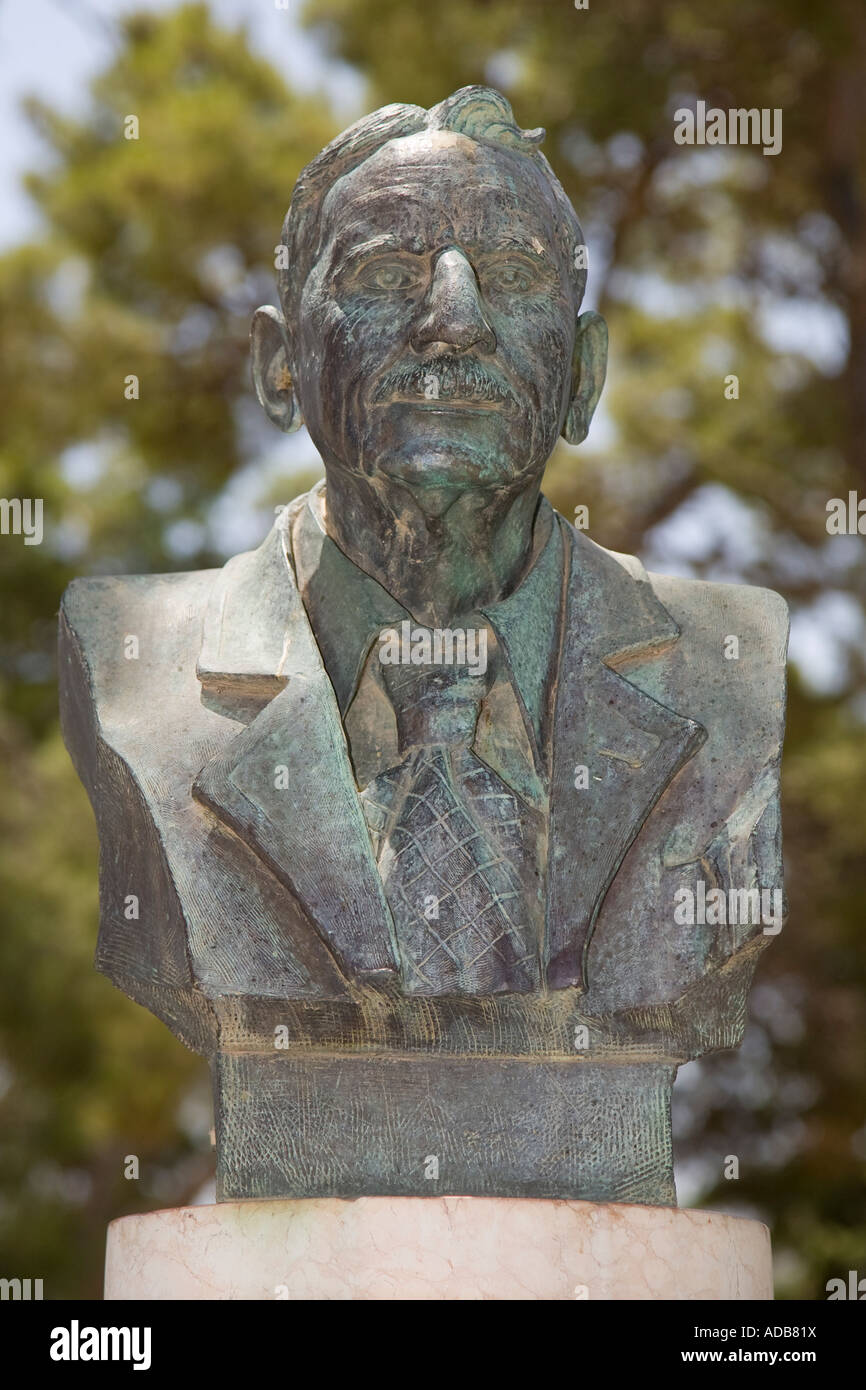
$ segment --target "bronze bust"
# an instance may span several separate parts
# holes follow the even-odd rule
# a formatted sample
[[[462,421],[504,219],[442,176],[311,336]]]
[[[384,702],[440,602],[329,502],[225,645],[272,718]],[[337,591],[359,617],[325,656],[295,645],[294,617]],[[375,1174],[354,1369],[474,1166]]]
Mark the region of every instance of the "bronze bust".
[[[211,1061],[216,1102],[219,1198],[453,1193],[674,1203],[669,1096],[679,1063],[740,1042],[753,967],[782,920],[778,769],[784,720],[785,603],[770,591],[647,574],[637,559],[603,550],[554,511],[539,490],[557,436],[583,441],[604,381],[608,337],[601,317],[580,311],[586,276],[581,225],[539,147],[544,131],[518,129],[507,100],[487,87],[466,87],[432,109],[390,105],[347,129],[300,174],[284,226],[280,306],[257,310],[251,331],[254,386],[268,417],[285,431],[305,422],[325,464],[326,482],[284,509],[258,550],[234,557],[219,571],[75,581],[60,615],[64,736],[93,802],[101,836],[100,970]]]

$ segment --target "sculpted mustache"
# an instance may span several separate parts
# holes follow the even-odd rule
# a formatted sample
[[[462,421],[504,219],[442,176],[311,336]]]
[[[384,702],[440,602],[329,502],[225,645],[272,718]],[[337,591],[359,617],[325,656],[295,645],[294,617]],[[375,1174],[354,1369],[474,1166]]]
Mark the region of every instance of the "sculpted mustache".
[[[380,401],[394,395],[414,395],[429,399],[457,399],[498,401],[517,404],[516,397],[509,387],[474,359],[439,357],[420,363],[412,363],[389,372],[377,388],[373,400]]]

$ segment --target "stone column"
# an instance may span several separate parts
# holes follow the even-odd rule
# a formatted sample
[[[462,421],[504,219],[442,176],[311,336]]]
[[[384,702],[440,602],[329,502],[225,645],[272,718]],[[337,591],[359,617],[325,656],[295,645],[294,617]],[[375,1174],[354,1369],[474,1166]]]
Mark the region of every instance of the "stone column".
[[[161,1211],[115,1220],[108,1230],[105,1299],[242,1300],[691,1300],[772,1299],[770,1235],[763,1223],[704,1211],[626,1204],[516,1198],[446,1197],[370,1197],[231,1202]]]

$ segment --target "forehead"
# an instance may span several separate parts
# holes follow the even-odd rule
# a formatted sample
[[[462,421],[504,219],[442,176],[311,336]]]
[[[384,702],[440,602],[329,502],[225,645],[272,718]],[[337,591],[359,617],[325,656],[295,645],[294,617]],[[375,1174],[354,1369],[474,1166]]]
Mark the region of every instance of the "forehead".
[[[482,243],[506,233],[552,244],[557,212],[548,180],[531,157],[447,131],[426,131],[390,141],[354,170],[337,180],[322,204],[322,242],[362,240],[383,231],[398,235],[409,244],[416,241],[420,252],[437,233],[452,231],[456,237]]]

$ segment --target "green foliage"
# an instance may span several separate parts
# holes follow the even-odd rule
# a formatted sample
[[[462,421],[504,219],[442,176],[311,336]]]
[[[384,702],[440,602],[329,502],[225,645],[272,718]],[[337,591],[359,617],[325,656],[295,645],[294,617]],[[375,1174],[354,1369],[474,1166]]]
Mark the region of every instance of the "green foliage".
[[[0,942],[3,1028],[2,1101],[4,1113],[0,1157],[4,1199],[0,1215],[3,1267],[45,1279],[45,1297],[98,1297],[105,1224],[117,1214],[149,1209],[194,1192],[212,1169],[206,1125],[189,1133],[183,1124],[185,1095],[207,1097],[207,1064],[180,1049],[166,1028],[127,1002],[93,967],[94,929],[97,916],[95,831],[84,792],[73,776],[57,729],[34,746],[21,737],[21,726],[5,719],[0,727],[0,753],[8,776],[0,809],[0,880],[4,885],[4,919]],[[124,1180],[124,1158],[133,1154],[139,1158],[142,1181]]]
[[[58,596],[75,573],[157,571],[222,562],[201,527],[201,544],[179,557],[169,546],[175,522],[204,522],[213,497],[236,470],[257,458],[239,412],[250,397],[247,336],[252,309],[273,297],[273,252],[298,170],[337,130],[323,102],[295,97],[268,63],[254,57],[242,36],[216,27],[203,6],[188,6],[171,16],[132,18],[119,60],[94,84],[91,110],[80,123],[33,102],[31,113],[54,153],[49,171],[29,180],[45,216],[45,238],[0,258],[0,405],[5,425],[0,454],[0,494],[44,499],[45,541],[38,547],[4,536],[0,556],[4,606],[0,647],[9,678],[3,687],[0,735],[5,773],[0,845],[3,1137],[0,1143],[0,1244],[3,1268],[45,1278],[46,1296],[98,1296],[106,1221],[119,1214],[187,1201],[212,1173],[206,1063],[185,1053],[161,1024],[123,998],[92,967],[97,921],[97,849],[92,817],[57,730],[53,656]],[[311,473],[262,483],[262,513],[310,484]],[[68,470],[69,450],[95,444],[86,478]],[[141,1180],[124,1179],[124,1158],[139,1157]],[[138,115],[139,140],[124,139],[124,117]],[[125,398],[127,375],[139,376],[139,399]]]
[[[0,856],[4,921],[0,939],[4,1129],[0,1152],[0,1237],[5,1271],[46,1278],[46,1294],[97,1292],[105,1221],[118,1214],[187,1200],[210,1170],[203,1065],[91,970],[96,921],[96,849],[91,817],[57,735],[51,659],[56,602],[74,573],[154,571],[221,562],[209,525],[213,502],[239,470],[257,466],[276,445],[256,416],[248,380],[249,312],[274,298],[273,251],[296,172],[338,129],[325,102],[295,95],[240,34],[221,29],[200,4],[171,13],[130,18],[117,60],[94,82],[90,112],[75,121],[35,102],[30,111],[53,156],[29,185],[44,214],[44,236],[0,258],[1,407],[0,494],[45,499],[46,541],[38,548],[6,536],[0,549],[3,665],[1,744],[7,771]],[[548,469],[546,492],[566,515],[587,503],[594,540],[667,563],[665,522],[693,506],[709,533],[708,495],[735,499],[759,540],[751,547],[725,532],[690,557],[692,571],[777,587],[798,613],[834,595],[862,613],[866,590],[863,539],[827,537],[825,501],[866,485],[866,26],[849,0],[821,7],[798,0],[594,4],[440,1],[433,16],[397,0],[308,0],[308,20],[332,51],[368,77],[370,101],[433,104],[462,84],[488,80],[506,89],[522,125],[548,127],[545,150],[578,209],[589,243],[590,294],[610,322],[612,358],[605,398],[609,441],[596,429],[579,452],[561,444]],[[866,982],[862,873],[866,804],[866,659],[853,622],[834,694],[820,696],[794,672],[783,784],[790,925],[761,968],[744,1053],[709,1059],[680,1106],[678,1155],[701,1171],[704,1203],[761,1214],[773,1227],[782,1296],[823,1297],[826,1279],[866,1266],[865,1106]],[[673,110],[699,96],[712,105],[783,108],[784,151],[686,149],[673,144]],[[778,344],[773,317],[834,312],[845,351],[828,364]],[[261,515],[310,481],[282,474],[261,479]],[[123,1180],[124,1155],[140,1155],[142,1180]],[[739,1182],[721,1179],[725,1155],[740,1156]],[[127,116],[139,118],[139,140],[123,138]],[[139,377],[139,399],[124,398],[127,375]],[[724,395],[730,373],[739,379],[738,399]],[[179,559],[176,524],[189,524]]]

